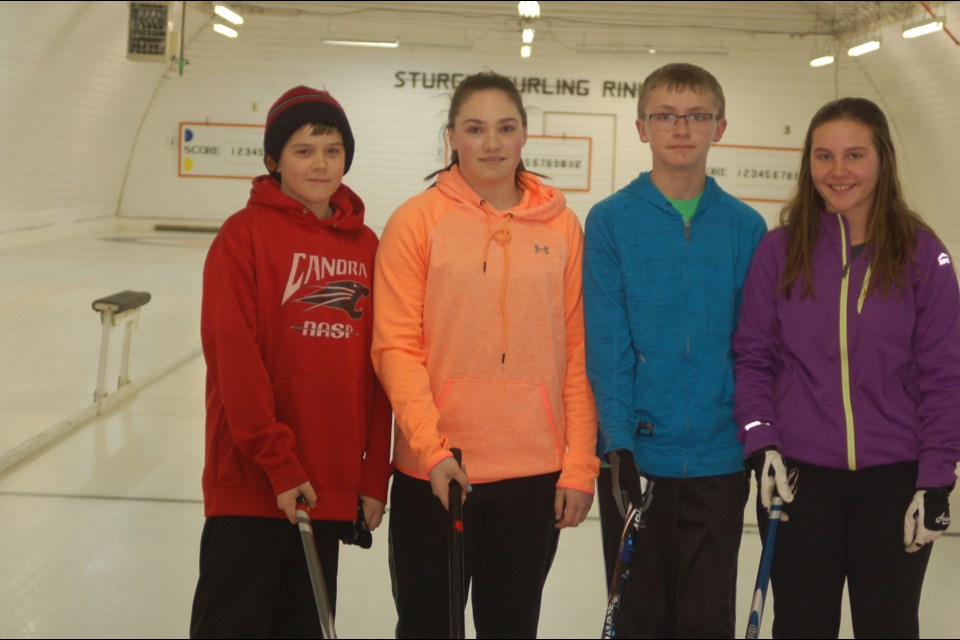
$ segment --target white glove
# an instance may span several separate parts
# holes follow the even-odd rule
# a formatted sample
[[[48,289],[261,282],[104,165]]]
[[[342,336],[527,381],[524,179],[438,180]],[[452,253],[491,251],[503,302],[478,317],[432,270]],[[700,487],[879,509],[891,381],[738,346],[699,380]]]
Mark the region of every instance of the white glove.
[[[785,503],[793,502],[794,495],[782,455],[774,448],[754,452],[751,456],[751,460],[758,477],[760,497],[762,504],[769,514],[772,504],[774,488]]]
[[[904,522],[904,544],[908,553],[918,552],[925,545],[934,541],[947,529],[950,524],[949,503],[948,498],[951,487],[937,489],[919,490],[915,493],[908,507]]]

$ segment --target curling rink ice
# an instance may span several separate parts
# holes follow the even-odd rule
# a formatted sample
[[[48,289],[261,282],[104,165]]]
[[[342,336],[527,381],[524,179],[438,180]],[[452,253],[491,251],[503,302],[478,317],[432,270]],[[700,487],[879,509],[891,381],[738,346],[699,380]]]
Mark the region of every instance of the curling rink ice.
[[[106,232],[0,250],[0,346],[3,352],[0,393],[4,413],[0,455],[56,426],[62,427],[92,404],[100,339],[100,318],[91,308],[92,300],[126,289],[151,292],[152,301],[144,307],[132,344],[131,379],[153,379],[134,396],[1,473],[0,481],[0,637],[186,637],[197,571],[199,540],[203,519],[200,481],[204,435],[204,364],[199,352],[199,307],[202,265],[212,235],[129,230]],[[606,602],[598,521],[595,514],[577,529],[564,531],[544,596],[540,627],[540,637],[599,637]],[[386,523],[375,534],[373,550],[342,549],[337,629],[344,638],[392,638],[395,620],[387,563]],[[925,583],[921,613],[921,634],[926,637],[955,637],[960,629],[960,538],[955,531],[936,544]],[[737,634],[743,634],[761,549],[750,502],[741,550]],[[114,331],[110,361],[118,360],[123,331]],[[768,602],[762,633],[769,638],[773,602]],[[849,617],[845,617],[840,637],[852,637]],[[468,637],[472,634],[468,608]]]

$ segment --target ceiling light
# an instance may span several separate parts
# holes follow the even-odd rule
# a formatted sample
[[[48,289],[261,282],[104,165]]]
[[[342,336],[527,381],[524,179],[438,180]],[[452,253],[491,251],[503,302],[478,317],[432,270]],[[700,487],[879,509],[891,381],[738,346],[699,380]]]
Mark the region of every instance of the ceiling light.
[[[880,42],[877,40],[872,40],[850,48],[847,52],[849,56],[856,57],[876,50],[880,48]]]
[[[532,46],[528,45],[521,46],[520,54],[522,58],[530,58],[532,51]]]
[[[534,39],[535,31],[533,28],[524,28],[522,32],[522,42],[525,44],[532,44]]]
[[[238,13],[226,5],[218,3],[214,7],[214,12],[219,16],[236,25],[244,24],[244,18]]]
[[[648,44],[635,47],[610,45],[612,46],[578,46],[575,51],[579,54],[633,54],[656,55],[661,54],[727,56],[729,52],[724,48],[709,48],[655,47]]]
[[[237,31],[227,26],[220,23],[213,23],[213,30],[220,34],[230,38],[235,38],[239,35]]]
[[[913,38],[943,30],[943,21],[937,18],[935,18],[918,23],[911,24],[906,26],[902,34],[903,38]]]
[[[517,3],[518,12],[521,18],[526,18],[531,19],[540,17],[540,3],[536,1],[522,1]]]
[[[812,67],[819,67],[829,65],[834,63],[835,59],[833,55],[825,55],[811,60],[809,64]]]
[[[351,40],[339,40],[327,39],[322,41],[325,44],[343,46],[371,47],[388,48],[399,48],[399,41],[373,41]]]

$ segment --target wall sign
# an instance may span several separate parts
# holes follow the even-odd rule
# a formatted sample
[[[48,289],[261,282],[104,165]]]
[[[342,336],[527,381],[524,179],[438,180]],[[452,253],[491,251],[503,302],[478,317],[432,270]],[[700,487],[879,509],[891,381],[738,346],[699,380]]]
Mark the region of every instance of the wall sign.
[[[637,100],[643,82],[628,80],[603,80],[598,86],[591,86],[591,79],[571,77],[567,78],[534,76],[508,76],[521,94],[529,94],[586,97],[597,94],[605,98],[628,98]],[[427,90],[441,90],[453,91],[468,74],[463,72],[437,72],[400,70],[395,72],[393,88],[398,89]]]
[[[190,178],[230,178],[248,180],[267,172],[263,162],[263,146],[264,125],[257,125],[181,122],[179,134],[178,176]]]
[[[526,169],[546,176],[545,182],[564,191],[590,191],[592,153],[592,139],[587,137],[529,136],[521,154]]]
[[[748,202],[782,203],[786,202],[796,185],[800,168],[802,149],[794,148],[714,144],[708,157],[707,175],[713,177],[727,191],[739,199]]]

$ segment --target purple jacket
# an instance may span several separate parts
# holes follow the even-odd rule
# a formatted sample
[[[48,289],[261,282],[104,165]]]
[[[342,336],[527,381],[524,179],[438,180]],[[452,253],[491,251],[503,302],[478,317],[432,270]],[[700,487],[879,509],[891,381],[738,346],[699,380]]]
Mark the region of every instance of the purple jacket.
[[[910,269],[906,291],[892,289],[885,298],[878,293],[864,296],[870,275],[869,246],[852,262],[847,220],[835,213],[822,213],[820,233],[813,254],[814,296],[802,297],[799,279],[789,300],[778,289],[786,257],[787,233],[782,227],[767,234],[755,252],[744,288],[739,326],[732,342],[735,356],[735,418],[746,453],[774,445],[787,457],[828,468],[854,470],[893,463],[919,460],[918,488],[951,486],[960,454],[960,289],[950,257],[935,236],[925,231],[918,231],[916,268]]]

